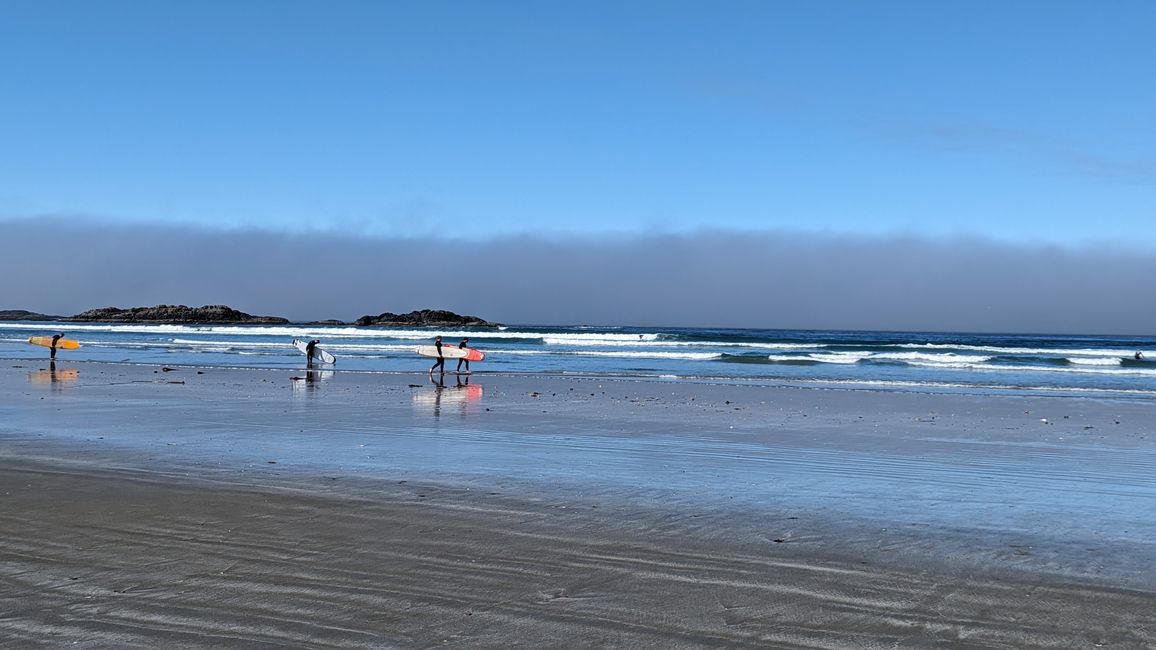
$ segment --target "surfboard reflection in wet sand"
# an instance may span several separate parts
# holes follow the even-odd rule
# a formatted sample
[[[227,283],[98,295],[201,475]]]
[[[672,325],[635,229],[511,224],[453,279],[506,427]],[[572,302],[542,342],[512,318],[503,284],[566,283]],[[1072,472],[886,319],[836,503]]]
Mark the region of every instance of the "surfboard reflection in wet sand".
[[[67,384],[74,383],[79,377],[79,370],[72,368],[57,370],[54,363],[50,368],[29,372],[29,381],[33,384]]]
[[[421,390],[415,390],[412,397],[412,403],[415,413],[431,413],[436,417],[441,416],[443,407],[457,409],[460,415],[464,416],[470,413],[477,413],[485,390],[480,384],[470,383],[470,379],[459,375],[455,377],[455,382],[447,387],[444,377],[431,378],[431,386]]]
[[[299,392],[315,390],[321,382],[331,379],[335,374],[333,370],[325,370],[307,369],[304,375],[291,377],[292,386],[295,393]]]

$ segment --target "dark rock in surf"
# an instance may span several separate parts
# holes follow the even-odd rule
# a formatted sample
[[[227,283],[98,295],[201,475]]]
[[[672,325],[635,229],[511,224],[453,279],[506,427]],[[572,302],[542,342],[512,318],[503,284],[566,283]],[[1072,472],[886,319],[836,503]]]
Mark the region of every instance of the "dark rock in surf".
[[[386,312],[376,316],[366,315],[355,321],[355,325],[364,327],[377,326],[432,327],[500,327],[499,323],[493,323],[477,317],[461,315],[445,310],[433,310],[425,309],[410,312],[406,314],[398,314]]]
[[[287,324],[288,320],[280,317],[262,316],[254,316],[223,305],[211,305],[195,308],[179,305],[160,305],[153,307],[138,307],[126,309],[109,307],[90,310],[61,320],[86,322],[90,321],[103,322],[130,323],[203,324],[207,323],[250,324]]]

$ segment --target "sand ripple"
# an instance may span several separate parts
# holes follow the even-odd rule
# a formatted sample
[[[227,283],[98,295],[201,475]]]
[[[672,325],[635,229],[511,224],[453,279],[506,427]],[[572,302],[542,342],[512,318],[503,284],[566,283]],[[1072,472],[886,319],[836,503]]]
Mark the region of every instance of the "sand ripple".
[[[0,618],[4,647],[58,646],[139,648],[167,646],[322,647],[364,648],[452,646],[465,647],[544,646],[661,648],[719,646],[818,648],[964,647],[1063,648],[1096,646],[1140,648],[1156,643],[1152,593],[1018,576],[891,568],[860,560],[815,557],[780,544],[711,538],[710,527],[657,519],[475,498],[402,485],[377,499],[348,496],[318,497],[291,490],[241,490],[208,484],[181,484],[132,476],[7,467],[0,478],[2,528]],[[661,527],[674,527],[680,535],[654,535]]]

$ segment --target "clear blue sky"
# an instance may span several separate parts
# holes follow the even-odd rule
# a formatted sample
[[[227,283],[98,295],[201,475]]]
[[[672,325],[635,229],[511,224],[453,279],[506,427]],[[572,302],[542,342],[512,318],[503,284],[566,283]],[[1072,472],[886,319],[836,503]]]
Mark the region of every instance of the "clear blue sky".
[[[298,232],[311,229],[391,237],[686,233],[701,229],[933,236],[966,234],[1006,241],[1076,245],[1102,241],[1156,250],[1156,1],[1060,2],[436,2],[335,1],[61,2],[9,1],[0,6],[0,220],[63,214],[109,220]]]

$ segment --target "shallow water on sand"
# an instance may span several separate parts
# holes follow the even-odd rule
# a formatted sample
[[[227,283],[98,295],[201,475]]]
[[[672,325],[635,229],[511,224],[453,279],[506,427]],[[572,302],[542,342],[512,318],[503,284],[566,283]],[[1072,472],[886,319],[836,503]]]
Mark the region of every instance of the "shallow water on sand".
[[[422,375],[404,376],[338,372],[308,384],[301,372],[237,370],[163,371],[137,366],[75,364],[76,376],[55,382],[38,382],[39,368],[11,369],[2,374],[16,399],[0,407],[0,439],[7,454],[46,454],[149,471],[210,475],[226,481],[296,481],[298,476],[447,483],[534,499],[562,499],[582,507],[640,507],[716,517],[728,512],[751,523],[768,522],[768,534],[801,541],[833,526],[884,537],[903,550],[1056,567],[1082,575],[1135,576],[1155,567],[1156,521],[1149,516],[1156,497],[1156,438],[1150,404],[1135,400],[905,393],[528,376],[498,376],[448,380],[444,389]]]
[[[65,331],[83,347],[63,354],[61,359],[195,367],[300,368],[305,360],[291,342],[295,339],[320,339],[320,346],[338,357],[336,368],[369,372],[402,373],[424,371],[432,362],[414,351],[440,333],[451,346],[468,336],[471,346],[486,352],[486,361],[473,363],[472,370],[488,373],[539,374],[745,382],[765,385],[786,382],[873,387],[895,391],[1089,393],[1148,399],[1156,398],[1156,339],[1149,337],[900,332],[851,332],[808,330],[513,326],[506,328],[455,330],[314,325],[254,326],[23,322],[0,322],[0,359],[43,358],[44,350],[28,345],[27,337]]]

